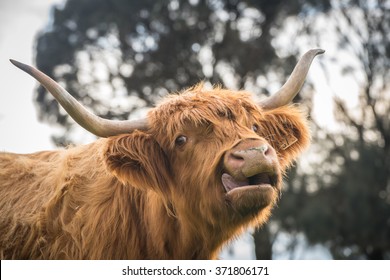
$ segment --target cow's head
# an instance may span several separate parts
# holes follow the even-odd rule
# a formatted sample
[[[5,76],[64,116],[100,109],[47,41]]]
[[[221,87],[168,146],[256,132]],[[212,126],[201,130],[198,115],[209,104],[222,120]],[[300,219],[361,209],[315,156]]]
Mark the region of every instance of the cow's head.
[[[17,66],[33,76],[47,88],[74,119],[84,128],[98,136],[109,138],[105,154],[108,170],[123,183],[141,189],[154,191],[162,200],[172,214],[189,216],[193,227],[199,226],[198,222],[205,222],[211,225],[232,224],[254,221],[261,223],[268,217],[270,210],[279,197],[283,173],[310,141],[306,120],[298,108],[289,104],[301,88],[313,58],[323,50],[311,50],[301,58],[287,82],[277,93],[259,103],[255,103],[251,98],[249,93],[242,91],[235,92],[218,88],[207,90],[201,85],[188,89],[180,94],[168,96],[157,106],[149,112],[147,118],[139,121],[113,121],[100,118],[87,111],[67,92],[51,79],[36,69],[18,62],[11,61]]]
[[[212,224],[236,222],[258,216],[264,218],[268,216],[268,212],[279,196],[281,189],[282,176],[286,168],[309,142],[309,136],[306,120],[297,107],[285,106],[274,109],[264,109],[254,102],[249,93],[241,91],[237,92],[216,88],[205,90],[201,84],[178,95],[170,96],[149,113],[150,131],[165,157],[169,167],[176,193],[175,206],[181,205],[183,209],[196,213],[202,221],[209,219]],[[160,169],[156,169],[158,173],[163,168],[160,164]]]

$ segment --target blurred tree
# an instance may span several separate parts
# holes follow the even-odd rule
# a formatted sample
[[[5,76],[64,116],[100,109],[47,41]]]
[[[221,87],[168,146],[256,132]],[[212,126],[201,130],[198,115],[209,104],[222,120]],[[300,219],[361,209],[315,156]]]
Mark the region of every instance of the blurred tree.
[[[304,232],[311,243],[321,243],[326,245],[336,259],[390,259],[390,90],[389,86],[390,76],[390,7],[390,1],[361,1],[351,0],[340,3],[333,2],[332,8],[326,15],[328,29],[332,29],[331,21],[335,23],[333,36],[337,38],[341,56],[330,58],[327,68],[335,60],[340,67],[345,81],[349,78],[357,83],[355,94],[358,98],[355,105],[351,104],[351,94],[347,100],[335,91],[335,113],[337,124],[333,131],[325,132],[318,124],[312,151],[323,157],[321,161],[313,164],[311,173],[290,174],[291,182],[284,195],[283,206],[277,209],[277,219],[281,228],[289,232]],[[335,74],[325,67],[331,87],[335,89]],[[310,22],[308,29],[313,28],[310,33],[317,33],[319,26],[314,22]],[[329,39],[329,35],[317,35],[318,41]]]
[[[296,60],[294,52],[282,62],[277,56],[271,42],[286,15],[298,14],[303,4],[325,7],[327,1],[286,1],[190,0],[186,1],[168,0],[161,1],[89,0],[67,0],[64,5],[53,9],[52,20],[37,38],[36,65],[43,71],[64,84],[75,97],[103,117],[126,119],[135,114],[139,108],[153,105],[160,96],[188,87],[203,80],[212,84],[219,83],[230,88],[250,88],[260,94],[260,88],[268,94],[266,81],[273,72],[273,83],[280,84],[291,69]],[[67,137],[73,128],[70,124],[68,116],[61,110],[51,96],[46,94],[41,86],[38,91],[36,98],[41,119],[66,126],[67,133],[55,139],[58,145],[72,140]]]

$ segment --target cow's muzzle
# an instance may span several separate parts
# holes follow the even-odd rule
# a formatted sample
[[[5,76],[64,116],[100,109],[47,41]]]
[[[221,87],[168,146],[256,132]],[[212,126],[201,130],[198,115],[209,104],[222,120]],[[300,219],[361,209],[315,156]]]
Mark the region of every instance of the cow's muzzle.
[[[250,139],[241,142],[225,153],[223,160],[224,170],[222,177],[222,183],[227,193],[236,189],[248,186],[257,186],[278,188],[280,179],[278,161],[275,150],[264,140],[258,139]]]

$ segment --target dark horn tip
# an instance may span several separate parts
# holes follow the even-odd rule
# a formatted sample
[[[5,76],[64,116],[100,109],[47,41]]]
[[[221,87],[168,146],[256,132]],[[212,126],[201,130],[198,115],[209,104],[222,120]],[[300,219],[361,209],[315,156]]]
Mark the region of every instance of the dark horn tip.
[[[13,59],[9,59],[10,62],[16,66],[22,65],[24,64],[18,61]]]
[[[325,50],[323,49],[317,48],[319,49],[313,49],[313,51],[317,54],[321,54],[325,53]]]
[[[9,59],[10,62],[17,67],[22,70],[26,72],[28,72],[31,67],[25,64],[20,62],[13,59]]]
[[[18,64],[18,61],[17,61],[13,59],[9,59],[10,62],[15,65]]]

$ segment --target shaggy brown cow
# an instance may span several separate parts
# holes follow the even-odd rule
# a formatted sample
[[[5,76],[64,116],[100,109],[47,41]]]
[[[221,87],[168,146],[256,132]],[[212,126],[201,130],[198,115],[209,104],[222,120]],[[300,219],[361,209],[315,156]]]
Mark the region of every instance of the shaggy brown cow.
[[[47,76],[31,67],[12,60],[15,65],[33,76],[46,87],[79,124],[96,135],[104,137],[91,144],[55,151],[47,151],[24,155],[7,153],[0,153],[0,258],[7,259],[215,259],[222,246],[249,226],[258,226],[266,221],[279,196],[283,172],[309,143],[309,133],[305,118],[297,106],[287,105],[301,88],[312,60],[321,50],[311,50],[301,58],[289,79],[279,92],[258,104],[253,101],[248,93],[241,91],[235,92],[218,88],[207,90],[200,85],[186,90],[180,94],[168,96],[156,107],[149,112],[146,119],[135,122],[129,121],[114,121],[102,119],[88,112],[62,88]]]

